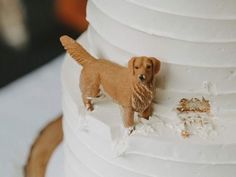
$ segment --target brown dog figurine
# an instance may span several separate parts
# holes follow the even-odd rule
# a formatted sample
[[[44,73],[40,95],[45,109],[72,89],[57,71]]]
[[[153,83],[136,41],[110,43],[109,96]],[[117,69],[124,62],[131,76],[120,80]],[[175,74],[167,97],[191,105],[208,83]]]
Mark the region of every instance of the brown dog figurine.
[[[160,61],[153,57],[134,57],[130,60],[128,64],[128,68],[119,65],[112,62],[108,60],[102,59],[97,59],[90,55],[83,47],[70,37],[66,36],[62,36],[60,40],[62,44],[67,51],[79,64],[83,66],[80,77],[80,87],[84,104],[88,110],[93,111],[93,105],[91,101],[91,97],[97,97],[100,92],[100,86],[102,86],[105,92],[109,95],[120,105],[121,105],[124,111],[124,126],[129,128],[134,126],[134,112],[138,112],[140,116],[147,119],[151,116],[152,112],[152,102],[154,95],[154,76],[159,72],[160,68]]]

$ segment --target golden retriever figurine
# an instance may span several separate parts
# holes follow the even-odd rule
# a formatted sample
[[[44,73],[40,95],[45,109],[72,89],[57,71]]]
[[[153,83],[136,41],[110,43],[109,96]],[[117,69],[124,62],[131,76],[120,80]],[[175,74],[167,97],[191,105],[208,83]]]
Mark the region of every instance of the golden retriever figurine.
[[[102,86],[105,92],[109,95],[120,105],[121,105],[124,111],[124,126],[127,128],[133,128],[134,124],[134,112],[138,112],[139,116],[143,117],[147,119],[151,116],[152,112],[152,102],[154,95],[155,88],[154,87],[154,76],[159,72],[160,68],[160,61],[153,57],[134,57],[130,60],[128,64],[128,68],[122,66],[114,63],[108,60],[102,59],[97,59],[90,55],[83,47],[70,37],[66,36],[62,36],[60,40],[62,44],[67,51],[79,64],[83,66],[80,77],[80,88],[82,93],[82,97],[84,104],[88,110],[93,111],[93,105],[91,101],[91,97],[97,97],[100,92],[100,86]]]

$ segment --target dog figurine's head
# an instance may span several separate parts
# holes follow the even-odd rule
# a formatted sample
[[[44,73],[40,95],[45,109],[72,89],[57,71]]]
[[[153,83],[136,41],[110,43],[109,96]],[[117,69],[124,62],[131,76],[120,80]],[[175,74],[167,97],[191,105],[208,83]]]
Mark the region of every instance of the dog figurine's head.
[[[153,57],[147,57],[143,56],[141,57],[135,57],[131,58],[128,64],[128,68],[132,77],[133,81],[137,83],[141,83],[145,85],[146,85],[153,82],[154,77],[160,70],[160,66],[161,64],[159,60]]]

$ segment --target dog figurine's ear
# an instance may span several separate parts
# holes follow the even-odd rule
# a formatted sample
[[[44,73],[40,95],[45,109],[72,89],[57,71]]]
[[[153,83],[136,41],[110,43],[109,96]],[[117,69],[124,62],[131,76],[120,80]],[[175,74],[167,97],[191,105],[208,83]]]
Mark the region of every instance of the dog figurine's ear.
[[[128,65],[128,69],[131,75],[134,75],[134,64],[136,57],[133,57],[129,60]]]
[[[151,59],[153,66],[153,73],[154,75],[158,73],[160,70],[160,68],[161,62],[157,59],[153,57],[151,57]]]

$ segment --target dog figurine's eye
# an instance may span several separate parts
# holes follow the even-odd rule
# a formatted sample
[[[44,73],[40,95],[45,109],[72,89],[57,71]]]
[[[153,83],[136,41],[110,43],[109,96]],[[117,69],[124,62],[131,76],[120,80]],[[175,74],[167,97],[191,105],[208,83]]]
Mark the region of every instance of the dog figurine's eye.
[[[135,66],[135,69],[139,69],[139,67],[137,66]]]
[[[149,69],[151,68],[151,65],[147,65],[146,68]]]

